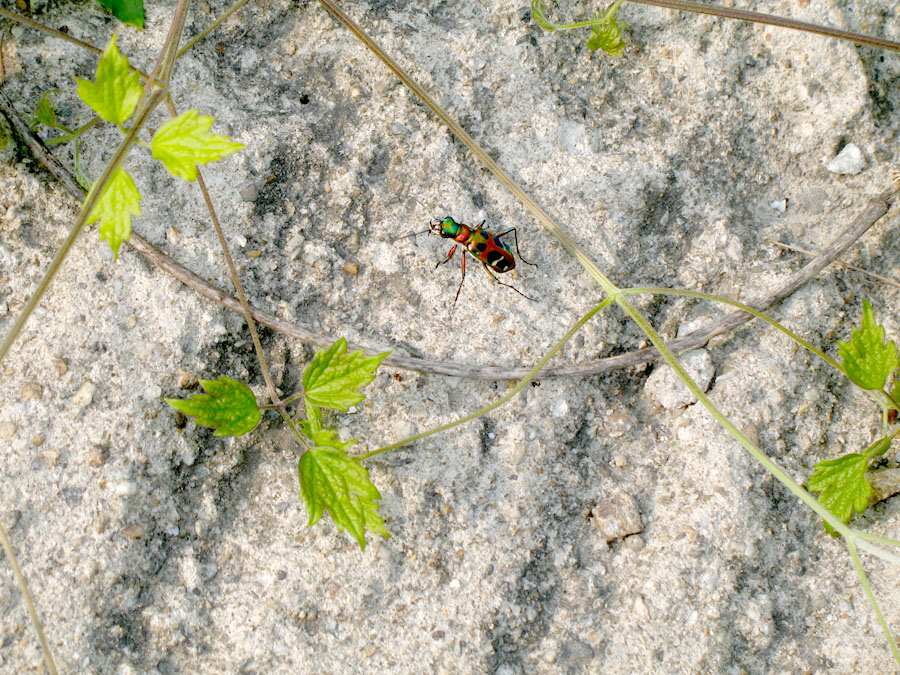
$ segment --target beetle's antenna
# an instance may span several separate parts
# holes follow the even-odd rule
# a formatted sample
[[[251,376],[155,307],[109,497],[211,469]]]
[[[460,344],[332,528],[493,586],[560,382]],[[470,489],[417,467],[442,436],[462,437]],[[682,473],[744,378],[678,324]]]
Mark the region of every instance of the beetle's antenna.
[[[427,211],[431,216],[433,220],[439,220],[434,214],[431,210],[431,209],[417,199],[415,201]]]
[[[394,242],[421,234],[425,234],[430,233],[430,230],[424,230],[426,231],[416,232],[396,238],[390,241]]]

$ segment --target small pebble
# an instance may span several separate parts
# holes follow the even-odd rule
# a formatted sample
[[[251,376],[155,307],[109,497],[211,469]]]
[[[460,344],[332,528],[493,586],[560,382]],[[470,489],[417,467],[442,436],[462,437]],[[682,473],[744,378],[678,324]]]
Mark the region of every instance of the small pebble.
[[[41,384],[36,382],[25,382],[20,390],[20,397],[25,400],[38,400],[42,398],[43,388]]]
[[[16,430],[16,425],[10,422],[4,422],[0,424],[0,437],[4,440],[10,440],[14,437]]]
[[[640,535],[635,534],[625,537],[624,543],[627,548],[632,551],[639,551],[644,548],[645,543],[643,539]]]
[[[839,154],[826,165],[826,168],[829,172],[841,175],[854,175],[858,174],[866,168],[867,162],[860,149],[857,145],[850,143],[843,148]]]
[[[91,381],[85,381],[72,398],[73,403],[80,409],[84,408],[92,402],[96,387]]]
[[[60,377],[64,376],[68,371],[68,363],[66,359],[62,358],[58,358],[53,360],[53,364],[56,369],[57,373]]]
[[[178,376],[177,383],[178,388],[183,390],[195,388],[198,384],[198,378],[193,374],[180,368],[177,372]]]
[[[641,516],[636,502],[633,497],[622,491],[618,490],[607,498],[601,500],[590,510],[591,522],[599,531],[601,537],[608,542],[641,532],[643,528]]]
[[[785,197],[774,201],[770,203],[770,207],[780,213],[785,213],[788,205],[788,201]]]
[[[348,261],[342,265],[342,271],[346,274],[354,276],[359,273],[359,267],[357,263]]]
[[[133,329],[137,326],[138,322],[138,319],[134,316],[130,316],[127,321],[126,324],[129,329]]]
[[[94,445],[89,451],[87,460],[89,465],[93,468],[98,468],[104,465],[108,459],[109,455],[109,447],[103,443],[98,445]]]
[[[61,453],[56,448],[48,448],[40,452],[40,455],[45,464],[49,468],[56,468],[59,464]]]
[[[146,529],[139,524],[134,523],[127,526],[123,531],[126,537],[133,540],[137,540],[141,539],[146,536]]]
[[[241,197],[242,201],[252,203],[256,201],[258,197],[259,191],[257,187],[253,183],[245,186],[239,190],[239,196]]]
[[[114,490],[117,495],[125,497],[135,495],[138,491],[138,487],[136,483],[132,481],[122,481],[115,486]]]
[[[653,401],[668,410],[673,410],[686,407],[696,402],[696,397],[688,390],[672,368],[668,364],[654,369],[644,385],[645,394]],[[698,349],[679,355],[682,365],[704,393],[711,385],[715,372],[715,367],[709,354],[705,349]]]
[[[12,509],[3,513],[2,520],[7,530],[11,530],[18,524],[22,514],[20,510],[16,509]]]

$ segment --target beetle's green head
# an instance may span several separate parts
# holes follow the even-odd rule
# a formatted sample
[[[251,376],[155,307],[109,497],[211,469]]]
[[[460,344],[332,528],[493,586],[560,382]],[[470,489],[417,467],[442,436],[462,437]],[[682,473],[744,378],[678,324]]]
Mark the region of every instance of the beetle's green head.
[[[454,219],[448,216],[441,220],[439,219],[432,220],[430,224],[430,231],[444,238],[455,238],[459,233],[461,229],[461,224],[457,223]]]

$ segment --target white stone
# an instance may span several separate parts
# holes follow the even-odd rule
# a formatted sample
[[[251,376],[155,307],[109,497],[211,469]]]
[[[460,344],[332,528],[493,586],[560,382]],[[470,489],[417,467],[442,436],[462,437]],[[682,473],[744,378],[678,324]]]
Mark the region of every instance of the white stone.
[[[857,145],[850,143],[843,148],[839,154],[826,165],[826,169],[830,172],[841,175],[854,175],[858,174],[866,168],[867,162],[860,149]]]

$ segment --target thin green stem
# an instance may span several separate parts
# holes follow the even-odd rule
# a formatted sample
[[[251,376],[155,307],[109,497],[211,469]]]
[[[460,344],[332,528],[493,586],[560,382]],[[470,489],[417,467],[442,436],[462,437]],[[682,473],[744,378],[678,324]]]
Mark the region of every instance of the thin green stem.
[[[27,611],[39,641],[48,672],[52,675],[57,675],[56,665],[40,621],[25,579],[17,561],[16,556],[6,531],[0,522],[0,543],[12,570],[18,587],[24,600]]]
[[[68,131],[66,128],[67,135],[45,141],[46,145],[50,146],[69,141],[75,139],[94,126],[102,119],[98,116],[94,116],[93,118],[74,131]]]
[[[853,560],[855,570],[871,606],[875,612],[879,623],[885,636],[888,641],[892,654],[896,662],[900,664],[900,653],[889,628],[885,620],[878,603],[872,591],[858,555],[857,547],[853,540],[845,539],[846,546]]]
[[[900,541],[864,532],[858,532],[857,534],[860,539],[876,542],[895,547],[900,547]],[[859,547],[862,547],[861,542]]]
[[[363,460],[379,454],[393,450],[409,444],[426,437],[437,434],[478,418],[505,404],[520,392],[544,366],[575,334],[583,325],[595,315],[610,305],[613,299],[608,296],[604,301],[592,309],[574,324],[569,330],[537,363],[528,373],[525,377],[518,381],[512,389],[501,398],[477,411],[451,422],[372,451],[355,456],[356,459]]]
[[[220,17],[215,20],[205,29],[199,33],[185,44],[177,53],[177,58],[179,58],[214,30],[232,15],[241,9],[249,0],[238,0],[228,8]]]
[[[281,400],[276,404],[266,404],[257,406],[261,409],[278,409],[281,405],[286,406],[300,399],[303,399],[305,395],[303,392],[297,392],[286,398]]]
[[[770,317],[750,306],[725,297],[701,292],[682,289],[673,289],[654,287],[635,287],[621,290],[621,295],[628,296],[643,294],[683,296],[723,303],[744,311],[766,322],[792,339],[809,351],[823,359],[842,374],[846,375],[842,366],[828,355]]]
[[[557,24],[550,21],[543,12],[543,0],[532,0],[532,16],[545,30],[561,31],[606,24],[617,11],[625,0],[618,0],[604,11],[603,15],[593,19],[570,23],[562,24]]]

